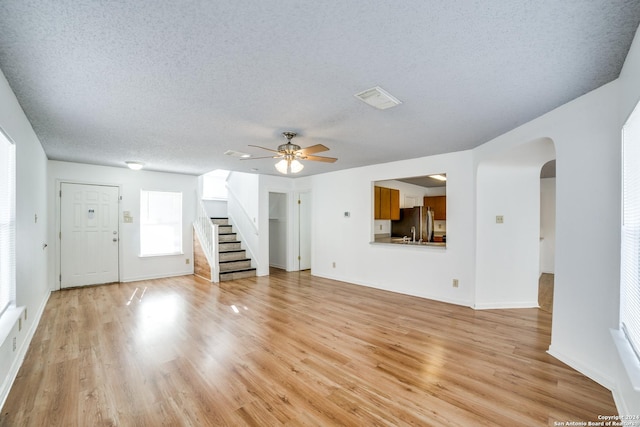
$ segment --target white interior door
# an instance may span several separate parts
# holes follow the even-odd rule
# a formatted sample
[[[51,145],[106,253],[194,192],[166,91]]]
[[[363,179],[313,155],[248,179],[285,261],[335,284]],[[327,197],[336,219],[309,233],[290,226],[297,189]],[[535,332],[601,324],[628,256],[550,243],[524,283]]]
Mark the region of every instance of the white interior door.
[[[311,269],[311,196],[309,192],[299,194],[299,213],[298,217],[299,223],[299,270]]]
[[[118,263],[119,237],[118,218],[119,188],[114,186],[61,183],[61,214],[60,219],[61,267],[60,282],[62,288],[117,282],[119,280]]]

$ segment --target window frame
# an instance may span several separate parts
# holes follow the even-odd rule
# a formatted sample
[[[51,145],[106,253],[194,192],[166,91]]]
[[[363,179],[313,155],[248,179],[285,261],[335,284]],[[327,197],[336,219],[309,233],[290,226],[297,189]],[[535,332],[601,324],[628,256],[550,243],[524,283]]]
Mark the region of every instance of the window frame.
[[[2,161],[6,167],[6,176],[0,177],[6,185],[5,189],[0,188],[0,267],[0,311],[0,318],[16,305],[16,249],[15,244],[16,222],[16,145],[6,132],[0,127],[1,150],[3,150]]]
[[[640,102],[638,102],[622,127],[621,134],[621,214],[620,231],[621,235],[620,264],[620,304],[618,329],[611,331],[614,342],[632,385],[636,391],[640,391],[640,241],[640,177],[640,173],[634,165],[640,160]]]
[[[228,199],[228,193],[226,185],[226,181],[228,177],[231,172],[226,170],[218,169],[205,174],[202,177],[202,200],[227,201]],[[215,193],[207,193],[208,184],[212,180],[221,181],[220,187],[224,187],[225,192]]]
[[[139,242],[140,246],[139,257],[143,258],[150,257],[184,255],[184,219],[184,202],[183,192],[176,191],[146,190],[140,189],[140,229]],[[179,196],[179,219],[170,221],[157,221],[158,216],[155,217],[153,223],[148,223],[149,219],[148,212],[144,213],[146,201],[147,211],[149,210],[149,201],[148,196],[154,194],[159,194]],[[166,227],[171,226],[177,234],[173,234],[173,239],[180,247],[175,246],[176,250],[170,251],[159,251],[155,252],[146,250],[148,244],[143,241],[147,235],[144,229],[147,227]],[[152,235],[156,233],[149,233]]]

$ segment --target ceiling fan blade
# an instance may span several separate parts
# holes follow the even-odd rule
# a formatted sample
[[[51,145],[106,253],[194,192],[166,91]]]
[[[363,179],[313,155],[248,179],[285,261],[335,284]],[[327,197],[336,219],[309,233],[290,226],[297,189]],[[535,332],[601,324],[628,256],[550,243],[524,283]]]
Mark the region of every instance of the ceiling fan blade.
[[[301,154],[304,155],[327,151],[330,149],[321,144],[317,144],[315,145],[297,150],[296,152]]]
[[[240,158],[240,160],[246,160],[263,159],[267,159],[267,158],[271,159],[275,158],[279,158],[282,156],[275,155],[277,156],[273,156],[255,157],[250,157]]]
[[[248,144],[250,145],[247,146],[254,147],[262,149],[273,152],[278,153],[278,152],[279,151],[268,148],[255,145]]]
[[[333,163],[337,161],[339,159],[335,158],[319,156],[309,155],[307,156],[302,156],[301,159],[304,160],[318,161],[322,162]]]

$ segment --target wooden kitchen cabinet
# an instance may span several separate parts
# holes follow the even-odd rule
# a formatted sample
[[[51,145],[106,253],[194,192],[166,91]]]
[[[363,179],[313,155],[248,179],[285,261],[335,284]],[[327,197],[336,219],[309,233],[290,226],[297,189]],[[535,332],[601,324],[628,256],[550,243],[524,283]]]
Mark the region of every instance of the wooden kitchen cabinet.
[[[390,193],[390,188],[381,187],[381,197],[380,201],[381,211],[381,215],[380,219],[390,219],[391,212]]]
[[[400,219],[399,194],[399,190],[375,186],[374,189],[374,219],[389,220],[396,220]]]
[[[390,220],[400,220],[400,194],[399,190],[395,189],[390,189]]]
[[[434,220],[446,220],[446,196],[433,196],[431,197],[424,197],[424,207],[430,207],[433,212],[433,216]]]

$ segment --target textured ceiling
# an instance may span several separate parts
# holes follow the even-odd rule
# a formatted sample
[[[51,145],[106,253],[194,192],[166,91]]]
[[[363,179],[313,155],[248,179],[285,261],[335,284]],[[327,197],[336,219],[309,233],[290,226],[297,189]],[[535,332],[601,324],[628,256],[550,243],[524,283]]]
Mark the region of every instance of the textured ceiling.
[[[0,3],[0,65],[50,159],[118,166],[129,160],[141,161],[151,170],[199,174],[218,168],[276,174],[273,159],[243,161],[222,154],[229,149],[261,156],[267,152],[247,146],[253,144],[274,148],[285,142],[281,132],[289,129],[300,133],[294,142],[303,147],[320,143],[331,149],[322,155],[340,158],[335,164],[305,162],[304,175],[473,148],[618,77],[640,19],[640,0],[576,0],[450,1],[420,0],[359,2],[337,1],[173,1],[5,0]],[[404,102],[396,108],[379,111],[352,96],[377,84]]]

